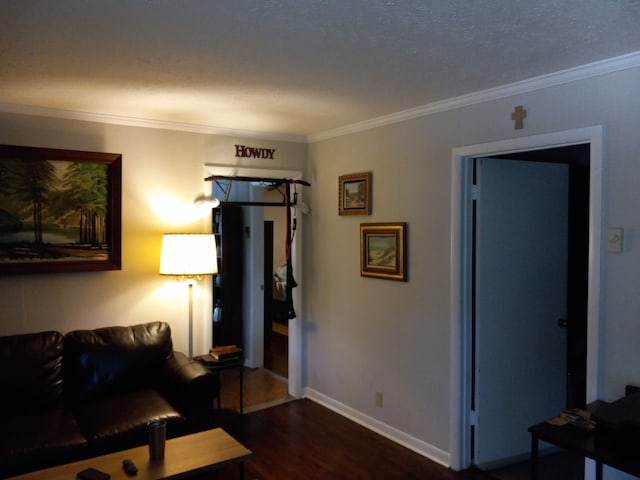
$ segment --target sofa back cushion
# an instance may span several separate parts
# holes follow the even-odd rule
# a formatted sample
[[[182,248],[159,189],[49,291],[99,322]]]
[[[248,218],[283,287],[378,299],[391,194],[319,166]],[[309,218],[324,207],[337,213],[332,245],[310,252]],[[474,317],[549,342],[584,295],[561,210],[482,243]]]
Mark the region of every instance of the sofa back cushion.
[[[46,410],[61,407],[63,400],[62,353],[62,336],[59,332],[48,331],[36,333],[23,334],[0,337],[0,383],[3,387],[3,392],[0,396],[0,412],[9,412],[13,415]]]
[[[124,327],[120,326],[100,328],[93,330],[79,330],[70,332],[63,337],[64,361],[65,393],[67,400],[72,404],[100,399],[120,393],[150,386],[155,384],[165,362],[172,354],[173,349],[170,326],[162,321]]]

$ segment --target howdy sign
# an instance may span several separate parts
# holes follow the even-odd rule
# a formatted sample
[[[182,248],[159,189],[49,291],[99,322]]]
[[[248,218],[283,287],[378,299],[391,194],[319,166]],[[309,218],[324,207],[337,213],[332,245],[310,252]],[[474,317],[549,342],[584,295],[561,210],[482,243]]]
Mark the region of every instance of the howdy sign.
[[[235,157],[249,157],[254,158],[273,159],[274,154],[276,149],[261,148],[235,144],[236,153]]]

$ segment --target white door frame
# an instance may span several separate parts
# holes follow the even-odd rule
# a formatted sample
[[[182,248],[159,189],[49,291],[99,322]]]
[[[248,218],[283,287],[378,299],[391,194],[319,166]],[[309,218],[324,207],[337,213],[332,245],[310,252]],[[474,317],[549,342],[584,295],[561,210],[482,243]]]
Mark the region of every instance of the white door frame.
[[[303,311],[301,288],[292,289],[293,302],[296,307],[297,317],[289,320],[288,327],[289,350],[288,359],[288,393],[295,398],[300,398],[302,394],[302,321],[299,314]],[[221,164],[206,164],[205,167],[208,175],[253,177],[283,179],[302,179],[302,171],[294,170],[246,168]],[[245,305],[249,302],[255,303],[260,301],[260,305],[252,305],[256,308],[245,309],[250,315],[250,331],[259,332],[264,332],[264,320],[261,295],[255,292],[264,292],[263,287],[264,279],[262,275],[250,275],[248,281],[250,298],[244,300]],[[302,263],[302,242],[299,235],[303,225],[303,215],[297,215],[297,233],[292,247],[293,269],[294,278],[303,278]],[[250,220],[250,232],[257,232],[263,228],[263,220],[255,221],[260,216],[254,215]],[[263,352],[261,336],[260,345],[255,347],[256,352]],[[298,203],[303,197],[302,193],[298,192]]]
[[[588,296],[587,327],[587,370],[586,401],[592,401],[598,398],[600,292],[602,228],[603,136],[602,125],[455,148],[452,152],[451,245],[451,283],[450,288],[451,348],[451,383],[450,387],[451,409],[450,434],[450,467],[454,470],[462,470],[471,466],[470,426],[471,408],[470,400],[471,374],[470,290],[471,280],[470,232],[471,162],[472,157],[494,155],[589,143],[590,149]]]

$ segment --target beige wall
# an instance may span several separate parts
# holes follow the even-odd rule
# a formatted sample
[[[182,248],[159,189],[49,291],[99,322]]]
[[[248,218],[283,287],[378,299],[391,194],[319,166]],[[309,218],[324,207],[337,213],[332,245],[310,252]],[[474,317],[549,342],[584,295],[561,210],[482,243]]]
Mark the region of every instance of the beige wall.
[[[451,340],[450,296],[452,148],[596,125],[604,125],[604,225],[625,227],[625,251],[621,254],[602,253],[602,280],[599,397],[611,400],[623,395],[625,383],[640,384],[640,353],[634,339],[640,338],[638,279],[640,252],[638,246],[640,191],[640,163],[638,159],[638,137],[635,126],[640,107],[640,69],[633,69],[432,115],[312,143],[309,147],[309,179],[315,186],[311,191],[312,212],[306,233],[308,247],[307,308],[305,385],[345,407],[401,431],[447,458],[453,401],[450,396]],[[403,283],[359,277],[359,226],[360,222],[408,221],[409,282]],[[371,216],[338,216],[337,187],[339,175],[371,170],[373,175]],[[524,130],[515,131],[509,114],[516,105],[524,105],[528,112]],[[375,407],[376,391],[384,391],[384,408]]]
[[[63,331],[112,325],[124,325],[159,320],[171,323],[176,348],[187,351],[188,294],[186,284],[158,275],[158,264],[162,234],[174,232],[210,232],[210,208],[197,208],[192,202],[197,195],[210,192],[210,184],[203,180],[208,173],[204,165],[208,163],[253,165],[265,168],[304,169],[306,146],[300,143],[247,139],[155,129],[7,114],[0,114],[0,143],[55,148],[121,153],[123,157],[122,202],[122,270],[110,272],[0,276],[0,335],[51,329]],[[210,300],[210,279],[196,284],[194,292],[195,353],[204,353],[210,346],[209,308]],[[234,143],[278,149],[274,160],[235,159]]]

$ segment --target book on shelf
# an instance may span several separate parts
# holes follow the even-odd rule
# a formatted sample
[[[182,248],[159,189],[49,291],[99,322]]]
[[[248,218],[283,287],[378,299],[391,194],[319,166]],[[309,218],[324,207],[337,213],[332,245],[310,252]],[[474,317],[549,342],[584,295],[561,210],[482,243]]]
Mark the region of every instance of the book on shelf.
[[[210,356],[217,360],[223,360],[240,357],[244,351],[241,348],[235,345],[225,345],[223,346],[217,346],[210,349]]]

